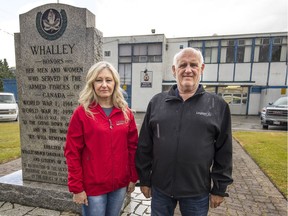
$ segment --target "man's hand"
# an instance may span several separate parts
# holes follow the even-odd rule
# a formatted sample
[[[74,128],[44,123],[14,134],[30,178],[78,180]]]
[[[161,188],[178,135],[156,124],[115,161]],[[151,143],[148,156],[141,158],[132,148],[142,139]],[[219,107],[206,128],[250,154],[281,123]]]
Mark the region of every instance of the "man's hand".
[[[73,202],[75,202],[77,204],[86,204],[84,205],[88,206],[88,201],[87,196],[85,191],[84,191],[82,192],[81,192],[77,194],[73,194]]]
[[[143,194],[146,198],[150,198],[151,196],[151,188],[146,186],[140,186],[140,189]]]
[[[131,182],[130,182],[127,188],[127,193],[130,194],[135,190],[135,183]]]
[[[210,207],[212,208],[216,208],[224,201],[224,197],[216,195],[211,194],[210,197]]]

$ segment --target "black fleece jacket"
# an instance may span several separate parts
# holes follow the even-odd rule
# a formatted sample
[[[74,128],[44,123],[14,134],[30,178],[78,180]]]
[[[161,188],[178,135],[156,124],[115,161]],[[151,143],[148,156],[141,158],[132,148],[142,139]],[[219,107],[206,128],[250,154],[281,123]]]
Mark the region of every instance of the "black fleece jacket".
[[[229,196],[226,192],[227,186],[233,182],[232,175],[232,149],[231,118],[228,104],[220,97],[205,91],[201,84],[195,94],[184,102],[179,95],[175,84],[168,92],[163,92],[154,96],[149,103],[140,132],[138,147],[136,154],[136,164],[141,186],[154,186],[167,195],[176,198],[192,197],[210,193],[222,196]],[[211,188],[211,179],[213,183]]]

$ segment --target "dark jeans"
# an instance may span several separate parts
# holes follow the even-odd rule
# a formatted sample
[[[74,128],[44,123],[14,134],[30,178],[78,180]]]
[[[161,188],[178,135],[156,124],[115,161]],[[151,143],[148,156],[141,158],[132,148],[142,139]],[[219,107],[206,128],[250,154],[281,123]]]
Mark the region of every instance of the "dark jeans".
[[[173,216],[175,208],[176,208],[177,202],[179,202],[180,209],[182,216],[207,216],[209,208],[209,194],[196,197],[182,198],[176,199],[166,195],[161,192],[156,188],[152,186],[152,191],[151,212],[151,216]]]

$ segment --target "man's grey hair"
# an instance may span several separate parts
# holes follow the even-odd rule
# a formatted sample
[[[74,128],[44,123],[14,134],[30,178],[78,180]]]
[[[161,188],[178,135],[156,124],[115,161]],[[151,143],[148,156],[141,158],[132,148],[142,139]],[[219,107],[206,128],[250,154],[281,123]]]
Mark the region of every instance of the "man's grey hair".
[[[182,49],[182,50],[174,55],[173,62],[173,64],[175,67],[180,56],[184,53],[188,51],[189,52],[191,52],[195,54],[199,57],[200,62],[201,66],[204,62],[204,59],[202,53],[199,49],[190,47],[189,47]]]

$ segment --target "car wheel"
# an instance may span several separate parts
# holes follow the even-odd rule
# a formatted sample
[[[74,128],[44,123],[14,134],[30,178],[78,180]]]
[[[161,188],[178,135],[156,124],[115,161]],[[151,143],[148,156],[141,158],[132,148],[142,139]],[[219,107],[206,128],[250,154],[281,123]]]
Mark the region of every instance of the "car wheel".
[[[268,129],[268,125],[263,125],[263,127],[262,125],[263,129]]]

